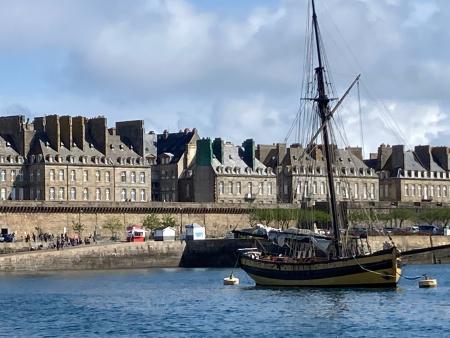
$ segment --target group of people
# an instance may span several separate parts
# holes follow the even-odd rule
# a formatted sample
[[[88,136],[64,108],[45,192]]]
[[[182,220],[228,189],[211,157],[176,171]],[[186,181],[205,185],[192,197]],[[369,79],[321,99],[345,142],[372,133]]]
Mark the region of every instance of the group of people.
[[[65,234],[60,234],[60,236],[57,236],[55,249],[56,248],[58,250],[62,249],[65,247],[82,245],[83,244],[90,244],[92,240],[95,244],[95,237],[91,235],[89,237],[85,237],[84,240],[77,236],[75,237],[69,237],[67,233]]]
[[[24,238],[26,243],[31,242],[31,241],[34,242],[38,241],[43,242],[52,242],[54,239],[54,235],[49,233],[41,233],[36,236],[33,232],[30,237],[30,234],[28,234]]]

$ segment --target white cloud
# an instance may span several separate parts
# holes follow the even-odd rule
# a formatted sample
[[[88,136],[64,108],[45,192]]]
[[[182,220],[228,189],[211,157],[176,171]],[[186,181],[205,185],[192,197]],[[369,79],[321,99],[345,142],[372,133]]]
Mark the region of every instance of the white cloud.
[[[24,92],[1,100],[2,106],[21,105],[43,114],[50,112],[105,114],[113,120],[128,118],[144,118],[151,129],[176,129],[180,126],[197,126],[201,135],[218,136],[238,142],[251,136],[260,142],[277,142],[283,140],[296,113],[299,95],[307,3],[287,0],[269,8],[262,2],[246,14],[234,17],[212,10],[205,10],[184,0],[137,0],[132,2],[112,1],[58,1],[35,1],[4,1],[0,19],[0,40],[6,52],[29,55],[31,61],[34,49],[45,50],[51,55],[60,53],[66,57],[56,64],[48,78],[38,80],[47,82],[47,91]],[[389,0],[330,0],[317,3],[322,32],[339,93],[359,71],[380,99],[393,105],[392,116],[402,128],[409,144],[442,141],[448,133],[450,70],[448,63],[449,48],[444,42],[450,40],[449,31],[445,29],[450,11],[450,4],[444,0],[429,1]],[[365,134],[365,140],[372,151],[380,143],[399,143],[376,116],[380,109],[367,102],[367,121],[370,129]],[[350,144],[360,144],[359,120],[344,111],[356,112],[354,101],[343,109],[343,119],[350,124],[348,135]]]

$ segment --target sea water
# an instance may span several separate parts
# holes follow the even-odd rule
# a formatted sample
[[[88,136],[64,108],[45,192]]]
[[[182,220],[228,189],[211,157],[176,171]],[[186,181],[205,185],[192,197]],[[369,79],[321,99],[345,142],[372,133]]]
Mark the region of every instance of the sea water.
[[[439,287],[432,289],[419,289],[417,281],[401,280],[397,289],[346,289],[278,288],[256,287],[251,279],[241,270],[234,271],[241,282],[238,286],[225,286],[222,279],[230,274],[230,269],[160,269],[62,273],[31,275],[0,275],[0,335],[10,337],[40,336],[57,337],[67,336],[80,337],[100,336],[197,337],[225,337],[238,336],[281,337],[295,336],[316,337],[387,337],[448,336],[450,332],[450,265],[418,265],[404,267],[404,275],[414,276],[426,273],[438,279]]]

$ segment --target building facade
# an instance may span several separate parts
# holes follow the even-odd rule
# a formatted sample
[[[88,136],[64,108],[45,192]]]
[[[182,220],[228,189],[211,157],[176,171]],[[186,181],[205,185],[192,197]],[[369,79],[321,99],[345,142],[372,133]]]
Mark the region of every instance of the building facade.
[[[255,145],[253,139],[246,140],[241,146],[236,146],[217,137],[214,141],[203,139],[197,141],[197,153],[195,163],[184,172],[182,182],[185,201],[227,203],[277,204],[276,176],[272,169],[265,166],[255,157]]]
[[[118,122],[115,128],[108,129],[105,117],[92,118],[51,115],[35,118],[33,122],[25,121],[24,116],[0,117],[0,199],[16,199],[58,201],[116,201],[145,202],[151,199],[151,166],[156,158],[155,150],[148,146],[153,135],[145,134],[142,121],[134,121]],[[2,182],[2,174],[6,179]],[[131,134],[127,127],[133,130]]]
[[[374,167],[379,171],[380,181],[380,200],[384,201],[401,202],[427,202],[450,203],[450,176],[449,167],[450,149],[447,147],[432,147],[428,145],[417,146],[412,150],[407,150],[404,145],[397,145],[391,146],[383,144],[379,147]]]
[[[315,146],[312,150],[307,152],[299,145],[295,144],[288,147],[284,144],[275,144],[273,145],[258,145],[256,153],[261,162],[270,167],[277,173],[278,195],[278,200],[283,203],[299,203],[303,201],[313,201],[322,202],[328,200],[328,184],[326,172],[326,164],[321,146]],[[374,170],[365,165],[362,159],[362,152],[360,148],[335,149],[332,154],[335,158],[333,170],[335,185],[335,189],[338,200],[347,201],[378,201],[378,176]]]
[[[166,130],[161,134],[157,134],[157,163],[153,168],[153,196],[152,200],[167,202],[174,202],[186,200],[185,193],[179,183],[184,171],[193,163],[196,153],[198,134],[195,128],[193,129],[186,129],[177,133],[170,133]],[[186,192],[189,194],[189,190]]]

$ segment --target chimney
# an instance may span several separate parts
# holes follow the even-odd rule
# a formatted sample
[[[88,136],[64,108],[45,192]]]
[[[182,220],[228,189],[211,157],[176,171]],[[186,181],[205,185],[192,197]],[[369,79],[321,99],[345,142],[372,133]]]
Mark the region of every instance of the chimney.
[[[60,138],[65,147],[70,150],[72,147],[73,140],[72,133],[72,117],[70,116],[62,116],[59,118],[60,134]]]
[[[444,170],[449,171],[450,169],[450,148],[448,147],[433,147],[431,150],[433,158]]]
[[[391,160],[391,166],[390,170],[394,170],[400,168],[404,168],[404,145],[395,145],[390,149],[392,149]]]
[[[418,145],[420,146],[415,146],[414,151],[415,155],[418,160],[419,164],[421,164],[426,170],[430,171],[431,165],[431,147],[428,145]]]
[[[248,139],[244,141],[242,145],[244,149],[243,159],[247,166],[253,169],[255,169],[255,143],[253,139]]]
[[[72,131],[73,141],[77,146],[79,149],[84,150],[85,139],[86,131],[86,118],[81,116],[77,116],[72,118]]]
[[[51,147],[58,152],[60,151],[60,141],[61,143],[60,134],[60,125],[59,116],[57,115],[48,115],[50,116],[46,116],[46,124],[45,131],[50,143]]]
[[[381,144],[378,149],[378,156],[377,154],[378,162],[378,166],[377,170],[383,170],[389,158],[391,157],[393,150],[389,145]],[[388,170],[391,168],[387,168]]]
[[[213,153],[218,161],[222,163],[224,162],[224,141],[220,138],[215,138],[212,144],[212,147]]]
[[[132,146],[134,151],[141,156],[145,156],[144,141],[145,128],[144,127],[144,120],[136,120],[134,121],[128,121],[116,122],[116,134],[121,137],[121,141],[128,145],[128,146]]]
[[[350,151],[353,155],[362,161],[363,161],[362,147],[347,147],[346,150]]]
[[[87,120],[87,131],[86,135],[88,136],[88,141],[93,144],[95,148],[101,152],[102,154],[106,155],[108,130],[107,125],[107,119],[104,117],[98,117],[92,118]]]
[[[197,147],[196,162],[197,166],[208,166],[212,165],[212,144],[211,139],[208,138],[204,139],[198,139],[197,142]]]

